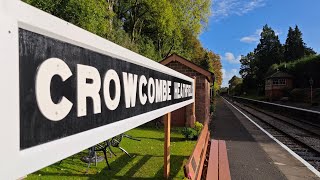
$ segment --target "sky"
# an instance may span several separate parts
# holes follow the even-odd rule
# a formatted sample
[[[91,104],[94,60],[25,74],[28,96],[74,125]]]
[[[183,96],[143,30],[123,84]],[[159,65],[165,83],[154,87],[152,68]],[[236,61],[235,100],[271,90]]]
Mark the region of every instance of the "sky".
[[[320,53],[320,15],[319,10],[320,4],[320,0],[235,0],[213,0],[211,9],[212,13],[210,17],[208,26],[200,36],[200,40],[204,47],[220,55],[222,64],[223,82],[221,87],[227,87],[229,81],[233,75],[239,76],[239,69],[241,65],[239,61],[241,55],[245,55],[254,50],[258,43],[260,38],[260,33],[263,26],[267,23],[274,30],[279,37],[281,43],[284,44],[286,39],[289,26],[294,27],[296,24],[303,33],[303,39],[307,46],[312,48],[318,53]]]

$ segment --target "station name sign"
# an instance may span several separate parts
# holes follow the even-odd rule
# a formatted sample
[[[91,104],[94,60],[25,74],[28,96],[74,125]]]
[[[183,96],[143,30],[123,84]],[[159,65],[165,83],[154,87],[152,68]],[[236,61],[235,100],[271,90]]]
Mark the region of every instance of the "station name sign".
[[[21,135],[20,148],[22,149],[30,147],[111,123],[186,100],[191,99],[193,95],[191,83],[173,76],[99,53],[64,42],[23,29],[19,29],[20,93],[20,125]]]
[[[173,111],[194,103],[194,79],[187,76],[127,49],[31,6],[19,0],[0,0],[0,57],[1,63],[0,74],[2,78],[0,91],[3,96],[0,103],[1,124],[0,129],[0,143],[5,148],[0,148],[0,154],[4,154],[1,160],[7,164],[0,168],[0,179],[19,179],[28,174],[73,155],[97,144],[162,116]]]

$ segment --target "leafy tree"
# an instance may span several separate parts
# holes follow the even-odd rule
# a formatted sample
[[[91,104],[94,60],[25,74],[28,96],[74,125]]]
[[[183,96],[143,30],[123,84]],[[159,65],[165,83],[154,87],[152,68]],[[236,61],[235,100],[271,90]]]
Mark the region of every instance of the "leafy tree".
[[[240,61],[241,65],[239,73],[242,77],[243,81],[243,88],[246,89],[255,89],[257,84],[257,78],[256,74],[258,70],[257,66],[255,64],[255,55],[252,51],[245,56],[241,56],[241,57]]]
[[[71,23],[98,35],[102,37],[108,37],[111,33],[111,26],[109,22],[113,17],[115,15],[107,9],[108,3],[104,0],[70,0],[66,1],[62,0],[26,0],[26,2],[34,6],[54,15]]]
[[[229,80],[228,84],[229,82],[229,88],[231,95],[240,95],[241,93],[241,89],[242,79],[236,76],[234,76]]]
[[[312,48],[308,48],[304,42],[302,38],[302,33],[298,27],[297,24],[293,30],[290,26],[289,28],[287,37],[286,42],[284,46],[285,48],[284,55],[284,59],[288,62],[296,60],[302,58],[302,57],[317,54],[313,50]]]
[[[184,30],[191,31],[194,36],[198,36],[203,28],[206,27],[209,18],[211,13],[210,9],[211,5],[211,0],[192,0],[194,1],[186,0],[181,0],[177,1],[172,1],[173,6],[175,11],[175,15],[178,19],[177,24],[179,26]]]
[[[209,51],[209,56],[212,61],[211,60],[212,66],[212,71],[215,75],[215,85],[217,85],[215,89],[217,90],[221,87],[222,81],[222,72],[221,70],[222,68],[220,56],[216,54],[211,51]]]
[[[207,25],[210,14],[211,0],[181,0],[177,1],[167,0],[23,0],[34,6],[80,27],[107,39],[156,61],[161,60],[174,52],[179,54],[208,70],[215,73],[216,79],[216,85],[220,87],[222,79],[221,66],[220,57],[212,52],[204,48],[197,37]]]
[[[310,56],[318,54],[310,47],[306,47],[305,50],[305,56]]]
[[[175,1],[163,0],[156,1],[150,0],[118,0],[114,8],[117,15],[117,18],[123,20],[123,28],[130,36],[132,41],[139,44],[139,46],[143,46],[146,41],[148,42],[152,41],[154,49],[157,54],[156,60],[160,60],[167,56],[172,52],[176,52],[184,56],[191,53],[189,52],[181,54],[185,48],[184,47],[183,39],[190,37],[185,34],[187,32],[196,37],[200,33],[202,28],[208,20],[210,13],[210,0],[200,0],[191,2],[188,0]],[[139,52],[143,53],[144,47]],[[155,53],[149,53],[154,57]],[[186,57],[190,59],[190,56]]]
[[[241,56],[240,61],[241,65],[240,70],[239,72],[243,79],[244,78],[253,76],[256,70],[255,66],[254,65],[255,56],[253,52],[248,53],[246,56]]]
[[[292,61],[300,58],[304,56],[304,50],[305,46],[302,38],[302,34],[298,27],[296,26],[294,30],[290,27],[289,28],[287,37],[285,45],[284,44],[285,50],[284,55],[286,60],[288,61]]]
[[[228,84],[229,82],[229,85],[231,88],[237,86],[237,85],[242,83],[242,79],[240,77],[234,76],[229,80]]]
[[[313,57],[316,53],[312,48],[306,46],[306,45],[303,41],[301,32],[297,25],[294,29],[289,27],[287,38],[285,43],[282,47],[278,37],[272,29],[267,25],[265,25],[261,34],[260,41],[254,51],[247,54],[246,56],[242,56],[240,60],[241,64],[240,73],[243,79],[243,81],[240,89],[246,92],[250,93],[254,93],[259,92],[255,95],[263,94],[264,89],[265,77],[269,76],[279,69],[285,71],[291,69],[293,65],[299,58],[307,56]],[[282,61],[286,60],[287,62]]]
[[[272,29],[272,28],[267,25],[265,25],[260,36],[260,42],[254,52],[255,56],[255,65],[257,69],[254,74],[257,76],[257,81],[258,89],[261,91],[265,90],[264,89],[264,81],[265,75],[271,65],[276,63],[280,63],[283,58],[283,49],[278,37]]]

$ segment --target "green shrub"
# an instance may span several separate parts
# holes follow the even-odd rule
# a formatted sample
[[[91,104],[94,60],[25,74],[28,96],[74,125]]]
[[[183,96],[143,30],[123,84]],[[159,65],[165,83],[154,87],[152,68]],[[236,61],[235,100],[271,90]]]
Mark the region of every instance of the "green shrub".
[[[190,139],[193,140],[197,139],[200,134],[202,129],[203,129],[203,124],[197,121],[195,122],[195,126],[194,128],[186,127],[183,129],[181,133],[183,134],[186,139]]]
[[[182,133],[186,139],[189,139],[194,140],[198,138],[198,134],[196,130],[192,128],[188,127],[189,128],[185,127],[182,131]]]
[[[199,135],[200,134],[202,129],[203,129],[203,124],[197,121],[195,123],[195,127],[193,128],[197,131],[197,135]]]
[[[314,89],[314,94],[313,95],[314,101],[319,102],[320,102],[320,88],[316,88],[318,89]]]
[[[304,102],[307,96],[306,91],[304,89],[296,88],[294,89],[290,92],[290,97],[292,101],[299,102]]]
[[[215,107],[213,103],[211,103],[210,106],[210,113],[213,113],[214,111],[214,107]]]
[[[320,55],[312,55],[310,56],[304,57],[300,59],[290,62],[284,62],[280,64],[273,65],[270,67],[266,76],[270,75],[274,73],[278,70],[283,71],[281,72],[286,72],[294,76],[294,81],[296,89],[297,88],[308,88],[310,87],[309,80],[311,78],[316,79],[320,77],[320,70],[319,72],[320,66]]]

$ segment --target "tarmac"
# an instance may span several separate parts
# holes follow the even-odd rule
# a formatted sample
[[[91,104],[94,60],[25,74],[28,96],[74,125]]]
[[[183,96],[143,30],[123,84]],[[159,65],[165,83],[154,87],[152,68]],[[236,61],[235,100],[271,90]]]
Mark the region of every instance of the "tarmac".
[[[213,118],[210,124],[211,138],[221,140],[225,140],[227,145],[227,150],[231,175],[232,179],[247,180],[280,180],[287,179],[291,180],[302,179],[320,179],[320,178],[313,173],[309,169],[263,132],[222,98],[218,98],[216,102],[216,110]]]

